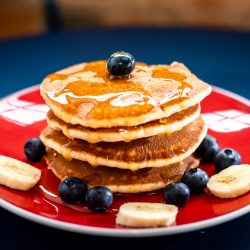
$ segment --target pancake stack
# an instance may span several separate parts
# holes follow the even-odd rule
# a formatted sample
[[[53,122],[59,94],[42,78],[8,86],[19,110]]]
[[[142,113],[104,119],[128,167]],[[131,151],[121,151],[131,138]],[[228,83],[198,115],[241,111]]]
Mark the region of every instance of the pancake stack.
[[[47,116],[48,125],[41,134],[41,139],[47,148],[46,160],[49,167],[57,177],[61,179],[72,176],[78,177],[85,181],[89,186],[106,186],[114,192],[125,193],[135,193],[152,191],[160,189],[172,182],[179,180],[187,169],[198,166],[199,161],[192,156],[208,131],[200,113],[200,103],[211,91],[211,87],[191,73],[183,64],[175,62],[170,65],[149,65],[142,63],[136,63],[135,68],[129,77],[112,77],[107,70],[105,61],[84,63],[70,67],[47,76],[43,81],[41,87],[41,94],[50,109]]]

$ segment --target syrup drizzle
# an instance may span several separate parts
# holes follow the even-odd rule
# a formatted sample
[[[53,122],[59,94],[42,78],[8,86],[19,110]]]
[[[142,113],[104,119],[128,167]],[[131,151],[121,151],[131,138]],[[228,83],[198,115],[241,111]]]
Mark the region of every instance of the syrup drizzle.
[[[111,78],[107,70],[105,61],[98,61],[85,64],[81,68],[77,67],[75,71],[57,73],[49,75],[47,78],[50,82],[50,88],[47,92],[48,97],[58,105],[64,105],[67,111],[85,118],[107,119],[121,117],[126,117],[132,115],[138,115],[147,113],[159,106],[163,107],[182,100],[188,97],[189,90],[192,90],[192,86],[186,82],[187,76],[181,73],[173,72],[162,66],[150,66],[140,63],[136,64],[135,70],[132,72],[131,77]]]

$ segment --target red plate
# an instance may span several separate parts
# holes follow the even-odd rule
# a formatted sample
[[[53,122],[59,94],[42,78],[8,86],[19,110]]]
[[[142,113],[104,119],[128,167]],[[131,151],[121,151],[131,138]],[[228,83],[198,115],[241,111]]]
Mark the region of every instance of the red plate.
[[[171,227],[151,229],[135,229],[118,227],[115,223],[116,212],[122,203],[132,201],[163,202],[162,191],[156,193],[135,195],[115,195],[113,206],[107,213],[97,214],[89,212],[83,205],[75,206],[70,206],[61,203],[57,195],[57,189],[60,181],[47,169],[44,160],[34,166],[42,170],[42,179],[39,185],[35,187],[32,191],[25,192],[13,190],[0,185],[0,205],[4,208],[14,213],[31,220],[47,225],[67,230],[84,233],[100,235],[119,236],[149,236],[173,234],[190,231],[207,227],[227,221],[240,216],[250,211],[250,193],[234,199],[220,199],[206,193],[192,197],[184,207],[179,209],[176,225]],[[40,96],[38,87],[33,87],[6,97],[0,101],[0,137],[2,142],[0,146],[0,154],[12,157],[27,162],[23,152],[23,144],[31,137],[39,136],[40,132],[46,125],[45,117],[48,109],[44,102]],[[209,127],[209,133],[217,138],[221,147],[231,147],[240,152],[244,163],[250,163],[250,155],[248,146],[250,141],[250,105],[248,100],[221,89],[215,88],[212,93],[202,104],[202,112]],[[203,164],[201,167],[209,173],[209,175],[214,174],[214,165]]]

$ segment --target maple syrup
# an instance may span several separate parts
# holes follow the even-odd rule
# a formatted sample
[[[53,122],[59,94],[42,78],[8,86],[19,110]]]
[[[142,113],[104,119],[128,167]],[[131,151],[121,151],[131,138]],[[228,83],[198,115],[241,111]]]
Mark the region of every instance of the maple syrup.
[[[78,115],[83,118],[106,119],[135,116],[148,113],[157,107],[163,107],[183,100],[183,98],[188,98],[189,91],[192,90],[192,86],[186,82],[186,75],[168,70],[166,66],[149,66],[142,63],[137,63],[134,70],[129,77],[111,77],[107,70],[105,61],[97,61],[83,64],[82,68],[77,67],[75,71],[65,72],[68,74],[58,73],[52,74],[47,77],[51,88],[47,90],[46,94],[58,105],[63,105],[63,108],[74,115]]]

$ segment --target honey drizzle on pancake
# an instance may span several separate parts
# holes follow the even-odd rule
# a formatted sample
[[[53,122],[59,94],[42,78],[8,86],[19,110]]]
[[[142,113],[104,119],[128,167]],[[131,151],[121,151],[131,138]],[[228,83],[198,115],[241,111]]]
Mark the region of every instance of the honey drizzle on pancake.
[[[188,97],[188,93],[193,87],[184,80],[188,77],[181,73],[169,71],[165,66],[148,66],[142,63],[137,63],[135,68],[130,77],[116,78],[111,77],[107,70],[105,61],[96,61],[84,65],[81,69],[77,68],[75,71],[71,72],[58,73],[52,74],[47,77],[50,80],[51,90],[47,91],[49,98],[59,105],[63,105],[66,110],[74,115],[79,115],[84,118],[104,119],[107,118],[128,117],[132,115],[138,115],[145,114],[151,111],[156,107],[164,107],[179,102]]]

